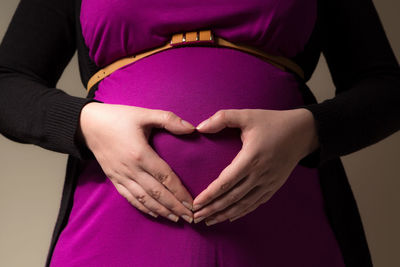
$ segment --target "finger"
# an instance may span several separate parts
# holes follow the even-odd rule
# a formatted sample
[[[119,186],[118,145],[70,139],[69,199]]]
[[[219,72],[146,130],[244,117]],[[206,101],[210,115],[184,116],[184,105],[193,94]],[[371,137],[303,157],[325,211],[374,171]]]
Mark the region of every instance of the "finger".
[[[182,119],[173,112],[171,111],[156,109],[150,109],[148,115],[145,119],[145,125],[152,127],[163,128],[174,134],[185,134],[193,131],[196,128],[192,124]]]
[[[257,183],[255,183],[255,175],[250,175],[243,179],[237,184],[229,191],[209,204],[205,206],[194,214],[194,219],[195,223],[196,223],[209,216],[215,213],[223,210],[229,206],[234,204],[248,194],[253,188],[257,186]]]
[[[244,212],[249,208],[264,194],[265,194],[265,190],[264,188],[260,186],[255,186],[257,187],[252,188],[248,194],[240,200],[233,204],[223,211],[218,213],[211,216],[211,218],[207,218],[205,221],[208,226],[217,223],[224,221],[227,219],[238,216]]]
[[[148,195],[172,212],[178,216],[183,218],[190,223],[192,222],[192,212],[179,202],[173,194],[168,190],[158,181],[152,176],[145,171],[140,170],[134,174],[135,176],[134,180],[145,190]]]
[[[172,221],[177,222],[179,219],[179,217],[171,211],[167,209],[167,208],[163,206],[146,192],[138,183],[133,180],[129,179],[123,179],[122,185],[127,188],[132,195],[143,205],[150,210],[157,214],[159,214],[164,217]]]
[[[138,156],[136,159],[139,164],[138,167],[152,176],[160,183],[164,185],[184,207],[191,211],[192,207],[193,199],[191,195],[183,184],[181,180],[175,173],[167,163],[158,155],[148,143],[146,143],[144,151],[142,154],[147,156]]]
[[[267,192],[255,202],[252,206],[247,209],[242,213],[234,217],[230,218],[231,223],[232,222],[237,219],[242,217],[256,209],[256,208],[262,204],[266,203],[273,195],[273,191],[269,191]]]
[[[186,187],[182,184],[181,180],[164,160],[155,152],[151,146],[146,143],[146,149],[144,153],[146,155],[140,163],[140,167],[145,171],[155,178],[158,182],[162,184],[173,194],[176,199],[180,202],[191,212],[193,200],[191,194],[187,191]]]
[[[204,121],[199,124],[196,128],[198,130],[205,133],[214,133],[218,132],[224,128],[228,127],[235,128],[240,128],[244,127],[245,122],[243,110],[239,109],[226,109],[222,110],[219,110],[210,117]]]
[[[207,188],[200,193],[193,201],[193,211],[196,211],[203,207],[209,203],[222,194],[226,192],[241,180],[247,176],[251,170],[252,163],[249,156],[248,157],[248,153],[245,149],[241,149],[232,161],[220,174],[214,181],[209,184]]]
[[[130,193],[128,189],[123,186],[122,184],[113,182],[113,183],[120,195],[124,197],[129,203],[139,210],[152,216],[156,218],[158,217],[158,215],[147,208],[141,203]]]

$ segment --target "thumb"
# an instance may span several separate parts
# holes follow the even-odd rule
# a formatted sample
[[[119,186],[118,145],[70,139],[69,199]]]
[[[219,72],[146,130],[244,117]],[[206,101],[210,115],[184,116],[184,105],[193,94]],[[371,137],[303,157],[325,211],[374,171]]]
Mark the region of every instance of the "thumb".
[[[232,109],[228,109],[230,110],[220,110],[218,111],[209,118],[200,123],[196,128],[199,131],[205,133],[214,133],[218,132],[227,127],[234,128],[241,128],[243,123],[242,122],[242,115],[238,110]]]
[[[160,128],[164,128],[170,132],[176,134],[183,134],[192,132],[195,128],[192,124],[182,119],[173,112],[172,111],[160,110],[152,110],[147,121],[154,127]]]

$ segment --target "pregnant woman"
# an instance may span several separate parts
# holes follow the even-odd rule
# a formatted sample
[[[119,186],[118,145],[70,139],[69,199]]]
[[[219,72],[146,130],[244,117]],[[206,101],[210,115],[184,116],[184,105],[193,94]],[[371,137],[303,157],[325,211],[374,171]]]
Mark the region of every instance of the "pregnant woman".
[[[155,53],[119,68],[90,88],[87,98],[72,97],[60,92],[59,99],[47,103],[49,113],[45,128],[51,139],[36,143],[46,148],[70,154],[63,197],[46,266],[58,267],[81,266],[190,266],[197,267],[220,266],[234,267],[249,266],[371,266],[368,248],[357,209],[338,157],[384,138],[398,129],[396,116],[388,115],[387,123],[378,125],[382,131],[373,132],[364,140],[352,145],[339,138],[326,141],[326,136],[344,134],[335,128],[327,135],[327,118],[338,127],[341,120],[356,137],[358,126],[348,112],[357,104],[373,117],[379,116],[379,109],[370,112],[367,107],[374,101],[389,100],[382,95],[368,96],[363,104],[354,101],[386,83],[389,89],[398,90],[392,83],[384,80],[374,85],[363,84],[365,90],[336,99],[337,106],[310,105],[304,82],[297,75],[253,54],[227,47],[184,45]],[[319,55],[318,46],[325,49],[331,66],[341,67],[332,56],[344,52],[318,37],[323,24],[330,25],[338,37],[343,27],[336,29],[326,21],[333,17],[328,5],[320,6],[317,0],[220,1],[139,1],[115,0],[43,1],[37,4],[38,13],[48,12],[47,20],[55,20],[48,38],[59,48],[68,48],[69,53],[59,50],[53,53],[64,59],[63,66],[56,71],[59,75],[72,55],[77,38],[80,68],[84,84],[99,70],[122,58],[148,51],[166,44],[174,33],[211,29],[214,34],[232,42],[245,44],[277,56],[297,59],[306,71],[306,80],[310,77]],[[388,54],[386,63],[397,76],[398,66],[377,19],[372,3],[368,1],[363,12],[371,16],[382,58]],[[21,16],[32,4],[22,0],[14,24],[30,20]],[[25,140],[9,128],[3,127],[5,135],[17,141]],[[342,13],[347,15],[356,10],[358,1],[352,1],[347,11],[341,0]],[[38,67],[38,73],[47,67],[51,85],[59,79],[51,75],[50,64]],[[50,88],[38,82],[33,88],[45,90]],[[0,59],[7,64],[5,52],[9,48],[3,48]],[[328,148],[335,142],[343,141],[338,149]],[[12,31],[3,43],[11,44]],[[26,115],[22,106],[18,114]],[[391,107],[382,103],[382,109]],[[369,35],[374,31],[367,27]]]

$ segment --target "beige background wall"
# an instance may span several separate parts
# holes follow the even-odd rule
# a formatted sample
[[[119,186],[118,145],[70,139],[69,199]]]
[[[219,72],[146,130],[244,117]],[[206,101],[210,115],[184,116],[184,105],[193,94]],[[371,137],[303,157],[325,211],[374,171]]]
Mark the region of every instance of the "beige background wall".
[[[43,266],[46,256],[61,197],[62,188],[64,177],[67,155],[50,151],[31,145],[25,145],[13,142],[0,135],[0,266]],[[400,260],[399,256],[400,248],[399,242],[400,238],[400,195],[398,191],[400,187],[400,134],[399,132],[376,144],[342,158],[347,173],[359,207],[365,228],[375,267],[400,266]],[[400,20],[399,16],[400,2],[395,0],[374,0],[387,34],[398,59],[400,61],[400,34],[399,30]],[[309,84],[319,101],[334,96],[334,89],[323,57]],[[84,97],[85,91],[80,83],[76,53],[57,86],[71,94]],[[18,2],[17,0],[0,0],[0,38],[2,38]]]

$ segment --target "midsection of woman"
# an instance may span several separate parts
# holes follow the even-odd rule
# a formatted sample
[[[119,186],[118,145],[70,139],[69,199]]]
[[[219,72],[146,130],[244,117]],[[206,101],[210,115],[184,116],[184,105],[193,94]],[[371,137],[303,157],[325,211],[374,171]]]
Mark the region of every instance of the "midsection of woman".
[[[129,204],[117,191],[96,161],[87,161],[80,176],[74,197],[74,203],[68,224],[61,235],[54,252],[53,266],[84,266],[160,266],[269,266],[338,266],[342,266],[340,253],[324,212],[317,171],[297,165],[284,186],[267,202],[249,214],[233,222],[226,221],[209,227],[202,222],[198,224],[189,224],[181,219],[177,224],[162,217],[155,218],[145,214]],[[142,59],[117,71],[100,83],[95,98],[106,103],[136,106],[173,111],[182,118],[196,125],[220,109],[232,109],[254,108],[283,110],[294,108],[303,103],[297,82],[292,74],[283,71],[252,55],[228,48],[196,47],[181,47],[161,52]],[[227,128],[216,134],[202,134],[198,132],[186,135],[174,135],[163,129],[155,129],[150,138],[150,143],[158,154],[164,159],[180,178],[194,198],[212,182],[241,149],[240,129]]]
[[[94,98],[110,104],[119,104],[172,111],[195,126],[221,109],[272,109],[279,110],[293,108],[303,103],[296,79],[292,74],[282,71],[259,58],[234,49],[217,47],[180,47],[158,53],[142,59],[119,70],[100,83]],[[227,166],[241,148],[240,129],[227,128],[218,133],[212,134],[202,134],[197,131],[191,134],[181,135],[170,134],[166,129],[153,128],[153,133],[149,141],[156,151],[174,170],[180,174],[182,180],[194,197],[218,176],[223,167]]]
[[[190,266],[194,267],[225,266],[233,267],[250,266],[344,266],[339,248],[325,214],[317,169],[311,169],[297,165],[286,182],[270,200],[247,215],[233,222],[226,221],[208,227],[203,222],[189,224],[181,219],[176,223],[162,217],[154,218],[138,210],[119,194],[111,182],[105,175],[97,161],[85,161],[74,195],[74,200],[68,223],[61,233],[52,256],[51,266]],[[139,60],[118,70],[100,82],[94,98],[110,104],[119,104],[172,111],[182,118],[196,125],[221,109],[271,109],[278,110],[291,109],[304,104],[294,75],[281,70],[257,57],[235,49],[220,47],[181,47],[160,52]],[[155,150],[171,167],[194,198],[211,183],[239,152],[242,146],[239,129],[227,128],[216,134],[202,134],[198,132],[185,135],[174,135],[163,129],[153,129],[149,142]],[[279,14],[274,8],[295,7],[298,2],[291,0],[287,6],[279,1],[251,1],[241,4],[237,1],[229,1],[231,9],[220,9],[228,6],[228,1],[213,1],[209,8],[223,11],[215,13],[210,10],[187,18],[188,22],[202,24],[201,15],[205,22],[225,21],[233,24],[215,30],[234,40],[240,37],[240,29],[263,31],[257,27],[240,27],[240,20],[254,22],[271,20],[274,16],[260,16],[258,21],[245,16],[247,10],[256,10],[260,6],[266,5],[264,12]],[[117,54],[110,51],[123,51],[115,44],[107,50],[104,44],[113,40],[118,44],[121,38],[112,39],[115,34],[112,26],[93,27],[88,7],[93,7],[93,0],[85,0],[82,6],[82,24],[91,55],[99,65],[108,65]],[[165,17],[154,17],[157,27],[146,24],[146,29],[170,29],[178,27]],[[173,1],[183,4],[161,14],[179,15],[182,10],[188,10],[188,1]],[[121,1],[118,9],[121,13],[129,7],[127,1]],[[104,41],[99,36],[95,42],[97,30],[99,35],[108,33],[112,40]],[[96,8],[99,13],[106,4],[101,0]],[[281,53],[295,52],[282,45]],[[235,13],[243,15],[236,17],[236,25],[230,19]],[[152,12],[143,8],[142,18]],[[276,34],[286,40],[282,31],[276,30]],[[252,31],[245,31],[242,37],[251,36]],[[127,32],[127,27],[117,27],[120,32]],[[145,44],[146,40],[138,40],[132,44]],[[122,34],[126,43],[130,42],[126,35]],[[297,47],[301,47],[302,43],[299,36]],[[195,1],[189,1],[196,9]],[[305,1],[312,7],[313,1]],[[149,34],[154,39],[157,34]]]

